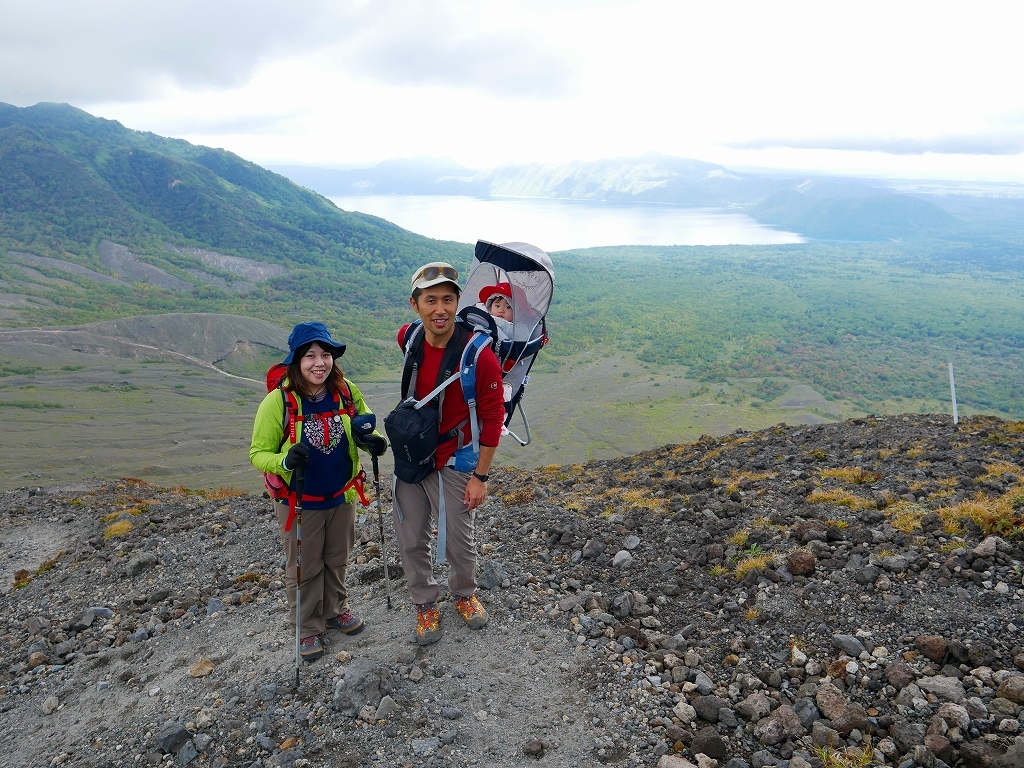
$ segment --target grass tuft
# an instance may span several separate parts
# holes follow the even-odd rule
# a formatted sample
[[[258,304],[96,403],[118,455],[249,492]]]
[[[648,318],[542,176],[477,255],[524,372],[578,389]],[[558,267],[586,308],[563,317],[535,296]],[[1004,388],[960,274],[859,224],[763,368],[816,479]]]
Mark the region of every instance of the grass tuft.
[[[533,487],[516,490],[501,496],[503,503],[507,506],[519,506],[534,501],[536,497]]]
[[[742,529],[735,532],[727,538],[727,543],[741,548],[745,546],[749,536],[749,531],[746,529]]]
[[[1021,468],[1010,462],[998,460],[988,464],[985,468],[987,473],[980,479],[998,479],[1004,474],[1008,473],[1020,476],[1022,473]]]
[[[51,558],[40,564],[36,571],[36,575],[40,575],[54,568],[58,563],[60,559],[64,554],[65,550],[60,550]]]
[[[867,471],[860,467],[842,467],[825,469],[820,471],[820,476],[836,479],[842,482],[859,485],[876,482],[883,477],[882,473]]]
[[[774,561],[774,557],[769,554],[760,554],[747,557],[740,561],[736,566],[735,573],[737,580],[742,580],[748,572],[755,568],[762,570]]]
[[[731,477],[726,483],[727,493],[732,493],[740,489],[739,484],[745,480],[752,482],[757,482],[776,477],[775,473],[763,472],[765,473],[738,472]]]
[[[202,494],[207,498],[213,500],[230,498],[234,498],[246,495],[246,492],[237,488],[230,486],[222,486],[216,489],[206,491]]]
[[[951,528],[955,529],[958,524],[962,526],[964,521],[970,521],[977,525],[985,535],[994,534],[1009,538],[1024,537],[1024,490],[1017,489],[997,498],[987,497],[980,493],[973,499],[968,499],[950,507],[940,508],[937,512],[944,522],[948,533],[956,535]]]
[[[925,508],[917,504],[904,500],[900,500],[886,508],[885,513],[892,527],[907,534],[920,528],[921,522],[927,512]]]
[[[28,585],[31,579],[31,573],[26,569],[20,569],[13,574],[13,590],[18,590]]]
[[[104,533],[104,538],[109,539],[126,534],[133,529],[133,523],[129,520],[123,520],[113,523],[107,527]]]

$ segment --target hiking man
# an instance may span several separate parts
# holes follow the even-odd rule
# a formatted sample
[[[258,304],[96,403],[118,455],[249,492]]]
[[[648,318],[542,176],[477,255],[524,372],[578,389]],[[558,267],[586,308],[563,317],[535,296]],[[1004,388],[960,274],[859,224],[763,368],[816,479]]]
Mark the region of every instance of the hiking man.
[[[432,467],[423,481],[412,483],[395,478],[394,525],[411,597],[417,608],[416,642],[422,646],[435,642],[441,637],[438,585],[433,576],[430,551],[432,520],[438,524],[437,560],[450,562],[449,586],[457,612],[471,629],[483,628],[490,617],[475,595],[477,555],[474,533],[474,511],[485,501],[489,469],[500,438],[505,416],[501,371],[497,358],[489,347],[481,350],[476,363],[476,415],[479,429],[478,445],[474,445],[470,411],[459,379],[452,380],[436,398],[440,412],[438,430],[439,440]],[[402,397],[424,398],[459,369],[462,354],[472,334],[456,321],[460,292],[457,269],[444,262],[431,262],[413,272],[410,304],[422,323],[422,330],[408,325],[399,330],[399,344],[406,349],[407,333],[417,333],[407,351]],[[396,455],[401,454],[401,446],[395,446]]]

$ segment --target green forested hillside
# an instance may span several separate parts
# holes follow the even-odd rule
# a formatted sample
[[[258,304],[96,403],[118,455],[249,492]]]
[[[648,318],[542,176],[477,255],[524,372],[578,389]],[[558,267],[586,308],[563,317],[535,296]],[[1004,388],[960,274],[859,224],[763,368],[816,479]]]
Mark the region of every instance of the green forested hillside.
[[[749,210],[750,214],[761,221],[817,238],[836,240],[883,240],[936,235],[954,228],[958,223],[956,219],[933,202],[906,195],[886,193],[857,197],[838,197],[814,198],[793,189],[773,194]]]
[[[853,245],[822,245],[594,249],[563,254],[558,260],[559,287],[550,316],[556,339],[549,347],[555,355],[572,353],[583,347],[598,356],[608,349],[633,350],[647,363],[688,365],[690,375],[710,382],[741,378],[784,377],[808,383],[830,398],[849,398],[866,411],[876,411],[884,400],[948,399],[947,361],[957,369],[959,398],[973,407],[1024,416],[1024,259],[986,262],[987,249],[975,254],[969,244],[932,243],[915,245],[862,243]]]
[[[78,323],[142,313],[176,311],[219,311],[260,316],[286,326],[297,317],[319,317],[350,334],[390,339],[396,318],[405,317],[400,302],[410,270],[417,264],[439,258],[466,265],[472,252],[465,246],[428,240],[375,217],[341,211],[326,199],[233,154],[128,129],[115,122],[96,118],[67,105],[43,104],[23,109],[0,104],[0,274],[11,292],[27,297],[19,309],[0,314],[8,325]],[[35,263],[29,275],[8,256],[11,251],[68,261],[102,274],[117,276],[98,256],[99,243],[105,239],[129,248],[137,258],[195,286],[190,292],[161,289],[145,283],[107,285]],[[238,291],[236,277],[189,255],[189,247],[286,266],[285,273]],[[352,358],[357,370],[379,361],[378,347],[370,346]]]

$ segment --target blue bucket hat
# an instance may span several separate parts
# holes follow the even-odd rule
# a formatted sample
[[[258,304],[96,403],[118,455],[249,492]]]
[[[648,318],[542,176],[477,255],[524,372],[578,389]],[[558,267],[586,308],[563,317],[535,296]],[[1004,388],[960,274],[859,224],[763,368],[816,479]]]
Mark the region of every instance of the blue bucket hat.
[[[289,353],[282,362],[285,366],[292,363],[298,350],[302,347],[317,341],[323,346],[330,347],[335,359],[339,358],[345,353],[346,344],[339,344],[334,342],[327,327],[319,322],[298,323],[293,329],[288,339]]]

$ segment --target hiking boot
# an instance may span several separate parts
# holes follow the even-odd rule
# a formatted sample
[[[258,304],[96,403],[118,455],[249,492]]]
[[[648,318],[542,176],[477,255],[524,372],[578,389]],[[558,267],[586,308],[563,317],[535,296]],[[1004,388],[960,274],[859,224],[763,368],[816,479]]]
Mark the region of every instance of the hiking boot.
[[[415,633],[415,640],[418,645],[427,645],[433,643],[440,639],[442,632],[440,625],[440,612],[436,602],[424,604],[417,604],[417,623]]]
[[[304,662],[312,662],[324,655],[324,650],[321,635],[314,635],[300,639],[300,656]]]
[[[453,597],[456,609],[461,617],[471,629],[480,629],[487,625],[489,618],[489,614],[475,595],[467,597],[457,595]]]
[[[337,616],[326,621],[327,627],[338,630],[347,635],[355,635],[361,632],[364,627],[363,621],[354,614],[351,610],[346,608],[342,613]]]

